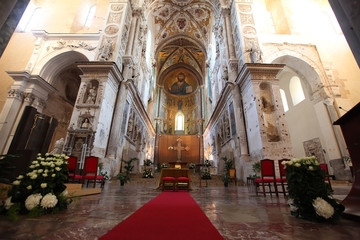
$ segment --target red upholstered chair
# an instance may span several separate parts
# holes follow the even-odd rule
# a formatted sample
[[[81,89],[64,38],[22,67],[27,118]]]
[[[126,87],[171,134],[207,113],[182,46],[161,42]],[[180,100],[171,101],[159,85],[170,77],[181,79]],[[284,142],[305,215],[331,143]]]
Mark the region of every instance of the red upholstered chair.
[[[320,166],[325,172],[325,178],[324,180],[328,182],[331,189],[332,189],[331,183],[330,181],[330,177],[334,178],[332,177],[334,176],[330,176],[328,171],[328,167],[327,164],[320,164]]]
[[[177,180],[173,177],[163,177],[162,180],[162,189],[164,192],[165,188],[170,187],[174,190],[172,191],[175,191],[176,181]]]
[[[90,156],[85,158],[85,162],[83,171],[82,182],[83,184],[85,179],[87,180],[87,187],[89,183],[89,181],[93,180],[94,182],[93,188],[94,187],[95,189],[96,183],[99,179],[101,182],[101,187],[103,187],[104,183],[104,178],[103,176],[99,176],[97,175],[98,169],[98,157]]]
[[[176,182],[177,189],[189,190],[190,180],[189,178],[185,177],[178,177],[177,180],[177,184]]]
[[[280,159],[282,160],[278,160],[279,169],[280,177],[281,178],[276,178],[276,182],[281,184],[284,196],[286,196],[285,186],[286,182],[286,171],[283,164],[282,163],[282,162],[291,160],[289,159]]]
[[[266,195],[265,188],[265,184],[269,184],[268,185],[271,197],[272,196],[271,183],[275,184],[274,185],[276,195],[278,196],[278,192],[277,189],[275,171],[274,160],[266,159],[260,161],[261,165],[261,178],[255,179],[254,182],[256,184],[255,189],[256,189],[256,193],[258,196],[258,192],[257,185],[262,185],[262,191],[263,189],[264,198]]]
[[[77,167],[76,169],[77,161],[77,157],[71,156],[67,159],[68,163],[67,167],[68,169],[68,178],[70,182],[70,179],[73,183],[76,179],[77,180],[81,181],[82,177],[81,175],[77,175],[76,173]]]

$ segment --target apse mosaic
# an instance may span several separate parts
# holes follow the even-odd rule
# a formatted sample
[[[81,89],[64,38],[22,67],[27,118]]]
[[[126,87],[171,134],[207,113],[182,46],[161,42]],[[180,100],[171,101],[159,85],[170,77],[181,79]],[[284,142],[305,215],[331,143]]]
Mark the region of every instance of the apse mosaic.
[[[192,74],[191,74],[185,69],[181,69],[181,68],[174,71],[173,71],[166,76],[164,80],[164,88],[166,92],[173,95],[182,96],[191,94],[196,90],[198,86],[197,81]]]

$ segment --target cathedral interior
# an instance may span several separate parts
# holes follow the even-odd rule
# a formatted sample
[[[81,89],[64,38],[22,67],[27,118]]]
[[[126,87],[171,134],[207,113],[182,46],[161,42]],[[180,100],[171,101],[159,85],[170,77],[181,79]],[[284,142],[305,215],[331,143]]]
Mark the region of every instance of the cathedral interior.
[[[222,174],[224,157],[234,160],[237,180],[245,182],[252,173],[252,164],[262,159],[280,159],[315,155],[320,162],[328,164],[330,173],[338,179],[350,180],[351,176],[342,159],[349,155],[340,128],[332,124],[360,101],[359,68],[330,4],[324,0],[289,1],[279,0],[96,0],[72,0],[56,1],[33,0],[17,2],[29,2],[22,16],[14,14],[19,22],[0,58],[0,135],[0,150],[2,154],[27,151],[31,154],[51,151],[59,139],[64,139],[63,153],[75,156],[97,156],[111,178],[120,172],[122,159],[139,158],[133,172],[140,173],[146,159],[161,164],[178,160],[199,165],[209,160],[214,174]],[[180,136],[182,147],[180,160],[173,148]]]
[[[4,197],[0,175],[0,214],[9,215],[0,217],[0,239],[228,239],[359,239],[360,159],[359,145],[360,91],[360,1],[356,0],[68,0],[0,0],[0,161],[9,155],[17,154],[15,181],[4,189],[12,193]],[[291,196],[288,177],[283,178],[280,159],[300,158],[315,155],[314,167],[306,165],[297,179],[312,180],[308,173],[321,184],[306,184],[306,188],[299,187],[299,181],[291,188],[299,192],[298,202],[309,197],[308,209],[320,220],[334,220],[338,212],[342,218],[335,224],[309,222],[299,213],[303,205],[295,205],[295,197]],[[263,162],[272,162],[274,192],[266,192],[263,172],[255,168]],[[129,225],[115,237],[105,237],[124,222]],[[85,159],[93,159],[94,174],[87,175]],[[9,221],[7,217],[23,213],[29,215],[20,217],[18,222]],[[326,164],[329,173],[326,184],[320,164]],[[74,167],[71,184],[65,183],[71,178],[69,174],[70,158]],[[319,189],[327,193],[311,198],[311,194]],[[352,120],[352,127],[335,124]],[[102,179],[100,188],[96,188],[96,179]],[[154,178],[145,178],[149,172],[154,171]],[[170,182],[170,189],[164,190],[166,180]],[[37,155],[51,152],[43,159]],[[174,174],[165,179],[165,171]],[[77,171],[81,180],[75,184]],[[123,237],[130,232],[136,237]],[[94,187],[87,187],[92,178]],[[174,175],[183,171],[187,176]],[[301,166],[297,161],[292,168]],[[315,167],[319,174],[312,174]]]

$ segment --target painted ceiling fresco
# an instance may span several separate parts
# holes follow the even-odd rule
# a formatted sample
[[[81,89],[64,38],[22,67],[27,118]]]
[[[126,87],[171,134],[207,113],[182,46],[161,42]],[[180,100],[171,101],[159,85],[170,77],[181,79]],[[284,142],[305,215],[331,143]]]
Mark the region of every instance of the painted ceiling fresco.
[[[204,76],[206,55],[205,50],[209,43],[210,35],[213,22],[215,9],[221,9],[215,4],[220,4],[218,0],[153,0],[149,6],[150,14],[154,19],[154,34],[156,44],[162,44],[161,49],[157,51],[157,65],[159,75],[172,66],[177,65],[188,65],[201,76]]]
[[[158,27],[159,30],[156,35],[156,40],[161,41],[177,34],[186,34],[204,43],[204,44],[208,42],[210,29],[211,29],[211,11],[212,7],[211,4],[206,1],[196,0],[165,0],[161,1],[157,0],[151,4],[152,14],[154,17],[155,23]]]
[[[168,44],[159,52],[158,57],[158,64],[160,73],[172,66],[176,64],[186,64],[190,66],[195,70],[201,75],[203,74],[205,61],[205,56],[203,52],[200,48],[189,42],[184,39],[178,39]]]

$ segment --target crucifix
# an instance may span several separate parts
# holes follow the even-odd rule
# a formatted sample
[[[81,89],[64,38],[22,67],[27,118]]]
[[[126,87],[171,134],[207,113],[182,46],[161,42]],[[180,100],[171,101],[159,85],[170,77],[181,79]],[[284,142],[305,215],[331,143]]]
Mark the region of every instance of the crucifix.
[[[190,150],[190,147],[188,146],[182,146],[182,140],[179,136],[176,141],[177,141],[177,146],[175,147],[170,146],[169,149],[170,150],[176,150],[177,152],[177,162],[181,162],[181,151],[185,150],[188,151]]]

